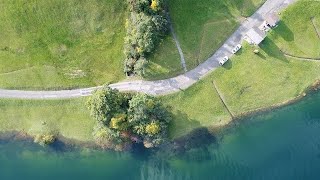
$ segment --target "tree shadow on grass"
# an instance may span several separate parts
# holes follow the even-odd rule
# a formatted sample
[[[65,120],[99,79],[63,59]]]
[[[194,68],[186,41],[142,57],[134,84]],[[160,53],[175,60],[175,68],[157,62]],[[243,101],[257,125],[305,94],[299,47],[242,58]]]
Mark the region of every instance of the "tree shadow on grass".
[[[171,132],[170,136],[173,137],[174,137],[178,135],[182,135],[187,134],[186,130],[187,131],[191,129],[197,128],[201,126],[200,122],[193,119],[190,119],[187,114],[180,111],[175,112],[177,113],[172,114],[172,118],[174,119],[170,122],[170,132]]]
[[[260,53],[255,54],[260,58],[266,60],[266,56],[259,52]]]
[[[293,33],[286,24],[282,21],[280,21],[278,27],[277,27],[273,30],[275,33],[275,34],[280,36],[286,41],[291,42],[289,41],[294,41],[294,35]]]
[[[287,58],[284,55],[279,47],[268,37],[266,37],[266,39],[262,42],[264,43],[260,44],[260,48],[269,56],[287,63],[289,62]]]
[[[217,143],[217,138],[213,134],[209,132],[208,128],[202,126],[199,121],[189,118],[188,115],[180,111],[174,114],[174,121],[172,121],[170,125],[171,131],[176,133],[176,136],[168,146],[166,146],[165,151],[171,155],[178,156],[189,156],[186,158],[194,158],[198,161],[211,159],[207,155],[206,150],[208,146]],[[189,152],[197,152],[201,150],[200,156],[195,155]],[[194,153],[197,154],[199,153]]]

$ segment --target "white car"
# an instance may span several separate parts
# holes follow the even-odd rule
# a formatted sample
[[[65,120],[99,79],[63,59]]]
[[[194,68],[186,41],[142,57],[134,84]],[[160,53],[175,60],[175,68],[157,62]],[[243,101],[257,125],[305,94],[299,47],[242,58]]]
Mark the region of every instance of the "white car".
[[[242,48],[241,44],[236,45],[232,50],[233,55],[234,54],[240,50]]]
[[[219,62],[220,65],[222,66],[223,65],[229,60],[228,56],[226,56],[222,58]]]

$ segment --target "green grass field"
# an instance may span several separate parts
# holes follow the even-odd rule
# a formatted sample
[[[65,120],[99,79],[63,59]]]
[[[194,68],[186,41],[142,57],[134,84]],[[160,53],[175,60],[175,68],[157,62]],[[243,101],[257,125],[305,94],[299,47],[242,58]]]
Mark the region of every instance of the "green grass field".
[[[283,51],[293,55],[304,57],[316,58],[320,58],[320,39],[317,34],[317,33],[312,24],[311,18],[313,17],[317,28],[318,28],[320,32],[320,26],[319,22],[320,16],[320,2],[316,1],[301,1],[290,7],[282,14],[282,21],[272,34],[272,38],[275,39],[275,44]]]
[[[207,1],[201,0],[170,0],[169,5],[170,13],[177,36],[185,56],[188,69],[192,69],[212,55],[234,31],[238,26],[242,16],[250,16],[265,0],[211,0]]]
[[[212,126],[217,126],[221,125],[226,124],[231,121],[231,117],[226,110],[221,102],[217,93],[214,88],[213,84],[210,82],[211,78],[206,78],[190,88],[185,91],[170,95],[161,97],[162,101],[171,108],[174,115],[174,119],[171,123],[169,131],[170,131],[170,137],[173,138],[185,135],[190,132],[196,128]]]
[[[26,3],[22,1],[5,1],[0,8],[0,87],[11,89],[67,89],[99,85],[109,82],[116,82],[125,78],[122,70],[124,29],[125,9],[125,2],[113,0],[108,1],[94,0],[85,1],[67,0],[48,1],[41,0]],[[206,2],[202,1],[188,0],[188,2],[181,2],[181,0],[172,0],[170,4],[170,12],[187,61],[188,69],[192,69],[211,55],[235,29],[238,24],[237,20],[241,15],[246,16],[251,14],[265,0],[210,1]],[[149,80],[164,79],[183,73],[178,52],[170,34],[158,47],[155,53],[148,57],[149,63],[146,69],[144,78]],[[191,9],[195,9],[196,13],[189,13]]]
[[[251,16],[256,10],[258,6],[259,7],[266,1],[264,0],[241,0],[243,1],[238,1],[237,5],[240,10],[242,16],[247,17]]]
[[[125,2],[114,0],[103,1],[99,0],[77,1],[79,0],[61,0],[49,1],[43,0],[27,2],[24,0],[19,1],[2,1],[0,8],[0,88],[35,89],[61,89],[88,86],[99,85],[108,82],[116,82],[124,78],[122,63],[123,58],[123,52],[122,54],[124,34]]]
[[[304,14],[304,8],[297,11],[296,7],[307,6],[302,2],[294,5],[284,14],[283,22],[266,39],[261,45],[259,56],[253,53],[254,48],[248,45],[244,45],[243,49],[238,52],[224,67],[218,69],[207,77],[194,86],[183,92],[163,97],[165,103],[172,106],[176,117],[171,126],[171,136],[176,137],[190,131],[195,127],[220,125],[218,123],[228,122],[230,117],[223,107],[220,100],[212,88],[212,81],[214,81],[232,113],[237,116],[243,113],[261,108],[265,108],[294,98],[301,94],[306,88],[320,78],[320,61],[306,61],[287,58],[280,50],[281,45],[292,43],[298,44],[295,41],[302,41],[305,37],[295,34],[301,31],[295,30],[294,32],[294,42],[287,39],[279,40],[279,37],[274,35],[281,33],[285,35],[290,33],[289,29],[281,29],[282,24],[290,24],[289,17],[294,16],[297,22],[302,22],[305,17],[295,13]],[[319,45],[318,41],[314,40],[309,42],[311,47]],[[304,34],[313,34],[315,29],[307,28],[308,32],[304,32]],[[320,2],[309,5],[316,8]],[[310,26],[306,23],[305,26]]]
[[[197,0],[189,0],[185,1],[179,0],[169,0],[170,13],[173,23],[175,29],[185,57],[188,69],[192,69],[211,56],[234,31],[239,25],[238,19],[252,15],[256,9],[262,5],[266,0],[238,0],[234,1],[230,0],[225,1],[221,0],[209,1]],[[180,57],[173,41],[171,37],[168,37],[158,48],[155,54],[149,57],[150,63],[147,65],[145,78],[149,80],[165,79],[183,73],[183,70],[180,63]]]
[[[301,42],[305,37],[296,34],[302,30],[293,30],[289,16],[295,16],[297,22],[302,22],[303,16],[296,15],[296,13],[304,14],[305,12],[302,8],[301,11],[291,11],[297,7],[310,7],[303,4],[308,2],[300,2],[290,7],[284,14],[282,22],[265,40],[260,46],[258,55],[253,53],[254,48],[248,45],[244,44],[243,48],[223,66],[196,84],[185,91],[170,95],[161,97],[161,99],[166,105],[171,106],[174,117],[170,127],[170,138],[178,137],[187,133],[198,127],[217,126],[230,122],[231,118],[213,87],[212,82],[214,81],[226,102],[227,106],[235,116],[245,112],[267,107],[289,100],[298,96],[310,85],[315,81],[320,78],[320,61],[307,61],[294,59],[284,56],[280,49],[288,44],[293,43],[299,45],[295,41]],[[84,99],[77,99],[77,100],[43,101],[0,100],[0,130],[24,130],[32,134],[41,130],[41,121],[46,120],[51,127],[67,137],[83,140],[87,140],[91,138],[91,133],[93,124],[84,105]],[[292,31],[294,39],[283,38],[280,34],[285,35],[289,35]],[[310,34],[314,33],[314,29],[302,27],[311,32],[303,32],[306,34]],[[310,41],[311,47],[315,47],[318,41]],[[320,2],[309,5],[316,8]],[[166,39],[167,43],[172,43],[170,39]],[[283,29],[283,24],[290,28]],[[319,12],[315,11],[314,16]],[[310,27],[306,23],[305,26]]]
[[[92,136],[92,132],[94,124],[94,120],[89,116],[89,112],[85,106],[85,99],[61,100],[48,100],[44,101],[26,100],[0,99],[0,129],[2,132],[15,130],[16,131],[23,131],[31,135],[35,135],[39,133],[52,131],[64,136],[64,137],[82,141],[88,141],[93,140]],[[41,124],[45,121],[45,125]]]
[[[145,74],[144,78],[150,80],[167,79],[165,78],[173,77],[180,74],[184,73],[181,63],[179,54],[172,36],[167,36],[164,40],[158,47],[154,53],[148,58],[149,62],[145,70]]]
[[[304,90],[318,79],[320,79],[320,62],[296,60],[296,59],[285,58],[271,39],[266,39],[261,47],[260,53],[259,55],[255,55],[252,48],[248,46],[245,46],[241,55],[232,58],[225,68],[221,68],[213,73],[213,78],[226,101],[233,114],[238,115],[244,112],[267,107],[289,100],[301,94]]]

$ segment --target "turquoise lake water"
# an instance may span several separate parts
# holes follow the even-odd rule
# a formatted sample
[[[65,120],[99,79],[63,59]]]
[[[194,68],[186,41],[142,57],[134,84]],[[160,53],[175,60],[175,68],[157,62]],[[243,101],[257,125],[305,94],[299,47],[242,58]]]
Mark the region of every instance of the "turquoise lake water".
[[[70,150],[66,149],[44,148],[29,142],[7,141],[0,142],[0,180],[30,179],[67,180],[75,179],[80,180],[101,180],[114,179],[118,180],[127,179],[131,180],[140,179],[162,179],[166,180],[173,179],[257,179],[271,180],[276,179],[287,180],[302,179],[320,179],[320,93],[316,93],[295,104],[270,112],[244,119],[237,125],[222,134],[216,142],[192,149],[184,153],[171,154],[165,151],[157,152],[139,152],[127,153],[105,152],[97,150],[79,148]]]

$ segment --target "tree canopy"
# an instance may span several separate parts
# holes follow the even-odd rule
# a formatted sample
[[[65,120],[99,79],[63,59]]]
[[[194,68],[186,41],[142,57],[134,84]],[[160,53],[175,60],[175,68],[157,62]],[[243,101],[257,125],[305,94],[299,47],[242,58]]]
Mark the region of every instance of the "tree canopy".
[[[129,7],[130,14],[126,22],[126,27],[127,31],[125,39],[124,52],[126,57],[125,62],[125,66],[124,71],[128,74],[136,74],[142,76],[144,72],[144,67],[147,62],[146,60],[146,56],[153,51],[162,38],[167,34],[168,30],[168,22],[163,0],[127,0]]]
[[[167,132],[168,124],[171,119],[169,111],[167,109],[157,98],[149,96],[145,94],[133,94],[121,93],[117,90],[112,89],[107,86],[96,91],[88,100],[87,105],[93,118],[95,119],[97,124],[94,130],[94,136],[98,144],[102,145],[103,147],[115,149],[122,149],[128,147],[128,145],[137,142],[143,142],[148,147],[155,147],[162,143],[167,137]]]

